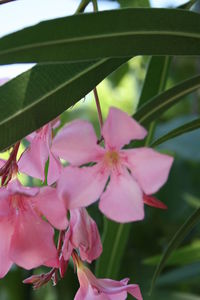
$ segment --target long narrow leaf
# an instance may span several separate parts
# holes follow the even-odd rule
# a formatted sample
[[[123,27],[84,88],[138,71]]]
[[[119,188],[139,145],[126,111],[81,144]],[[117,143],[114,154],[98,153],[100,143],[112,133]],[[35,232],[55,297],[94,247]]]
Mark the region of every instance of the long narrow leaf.
[[[180,228],[173,237],[163,255],[159,264],[156,269],[154,274],[153,277],[151,285],[151,292],[152,292],[157,279],[159,276],[159,275],[164,267],[166,262],[172,253],[178,246],[187,235],[196,225],[200,220],[200,208],[199,208],[192,214]]]
[[[49,62],[87,60],[109,57],[116,57],[140,55],[200,55],[200,21],[199,14],[189,11],[171,9],[129,8],[130,9],[114,10],[95,13],[81,14],[72,16],[43,22],[37,25],[30,27],[9,35],[0,39],[0,64],[5,64],[21,62]]]
[[[159,94],[164,90],[166,81],[166,74],[168,73],[168,69],[171,61],[171,57],[167,56],[152,56],[150,60],[142,89],[139,101],[139,103],[138,107],[142,106],[145,103],[150,99]]]
[[[89,92],[103,79],[128,59],[104,59],[102,60],[79,63],[74,63],[38,65],[0,87],[0,150],[3,150],[11,145],[31,132],[39,128],[43,125],[57,116],[65,110],[74,104]]]
[[[102,241],[103,243],[103,252],[101,256],[97,261],[95,273],[97,277],[116,278],[120,269],[120,264],[126,247],[129,234],[131,226],[131,223],[125,224],[119,224],[108,219],[104,217],[104,229]]]
[[[191,93],[200,88],[200,75],[194,77],[184,81],[174,87],[171,88],[159,95],[154,97],[146,103],[138,110],[134,116],[138,121],[145,125],[146,125],[153,121],[157,118],[164,112],[177,103],[185,96]]]
[[[176,137],[186,133],[197,129],[200,128],[200,118],[197,119],[181,126],[175,129],[163,136],[154,141],[151,145],[151,147],[154,147],[159,145],[163,143],[168,140],[172,139]]]

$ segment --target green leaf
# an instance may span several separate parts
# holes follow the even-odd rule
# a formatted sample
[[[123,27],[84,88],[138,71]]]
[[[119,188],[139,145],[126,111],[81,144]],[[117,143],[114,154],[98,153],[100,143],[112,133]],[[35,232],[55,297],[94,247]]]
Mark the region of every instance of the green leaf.
[[[168,259],[172,253],[178,246],[192,229],[195,227],[200,220],[200,208],[199,208],[191,215],[179,229],[173,237],[169,243],[160,261],[160,262],[155,271],[153,277],[151,284],[151,292],[152,292],[157,279],[158,278]]]
[[[200,262],[200,240],[194,241],[191,245],[182,247],[180,249],[176,250],[172,253],[170,257],[167,261],[165,265],[168,266],[179,265],[183,265],[190,264],[196,262]],[[158,264],[161,259],[162,256],[161,255],[158,255],[151,257],[144,260],[144,264],[149,265],[154,265]]]
[[[75,103],[82,98],[89,92],[103,79],[128,59],[105,59],[101,60],[81,63],[48,64],[42,65],[38,65],[0,87],[0,150],[3,150],[28,134],[39,128],[60,114]]]
[[[189,9],[199,0],[191,0],[186,3],[179,6],[178,8],[183,9]]]
[[[140,55],[200,55],[200,21],[199,14],[189,11],[170,9],[154,9],[148,8],[134,9],[130,9],[105,11],[96,13],[82,14],[67,17],[43,22],[36,25],[11,34],[0,39],[0,64],[5,64],[21,62],[49,62],[87,60],[109,57],[116,57]]]
[[[164,92],[150,100],[146,103],[138,110],[134,116],[135,120],[136,119],[141,123],[145,125],[148,124],[153,121],[157,118],[164,112],[177,103],[185,96],[200,88],[200,75],[194,77],[184,81],[173,87]]]
[[[145,78],[140,97],[138,108],[156,95],[161,93],[165,88],[166,81],[169,67],[171,61],[171,57],[167,56],[152,56],[150,60]]]
[[[183,193],[183,198],[191,207],[198,208],[200,207],[200,198],[198,198],[190,194],[186,193],[184,195]]]
[[[151,146],[152,147],[158,146],[159,144],[163,143],[168,140],[172,139],[176,137],[186,133],[197,129],[200,128],[200,118],[197,119],[193,121],[183,125],[171,131],[165,135],[159,138],[152,143]]]
[[[171,285],[176,284],[179,282],[184,283],[182,282],[187,282],[187,284],[189,280],[194,279],[200,278],[200,263],[195,263],[197,264],[193,264],[189,265],[179,268],[173,270],[168,272],[160,277],[158,280],[158,285],[161,286]]]
[[[104,221],[104,228],[102,240],[103,246],[103,252],[96,264],[95,273],[97,277],[116,278],[120,269],[120,263],[123,257],[124,252],[127,242],[131,226],[131,223],[125,224],[119,224],[109,220],[105,216]]]

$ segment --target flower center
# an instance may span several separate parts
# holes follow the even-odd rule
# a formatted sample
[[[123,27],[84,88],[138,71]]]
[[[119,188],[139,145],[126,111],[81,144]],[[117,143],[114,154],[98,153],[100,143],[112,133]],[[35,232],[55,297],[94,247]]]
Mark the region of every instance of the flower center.
[[[111,166],[116,165],[119,163],[120,158],[118,152],[112,150],[107,152],[106,153],[104,157],[104,159],[106,163],[107,164]]]

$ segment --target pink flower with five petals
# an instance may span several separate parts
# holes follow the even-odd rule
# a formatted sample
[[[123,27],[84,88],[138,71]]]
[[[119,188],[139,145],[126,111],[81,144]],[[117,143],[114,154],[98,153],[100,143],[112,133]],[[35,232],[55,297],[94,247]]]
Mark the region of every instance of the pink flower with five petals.
[[[13,262],[26,269],[31,269],[43,265],[54,267],[58,267],[58,259],[57,250],[53,242],[54,231],[52,226],[47,222],[43,220],[42,216],[45,216],[48,221],[58,229],[65,229],[67,225],[66,212],[65,206],[61,201],[56,199],[56,193],[55,189],[48,187],[42,189],[23,187],[16,178],[9,182],[6,188],[2,187],[0,190],[0,252],[0,278],[5,277]]]
[[[147,134],[146,130],[133,119],[124,112],[116,108],[112,107],[102,129],[102,134],[105,144],[105,148],[98,145],[97,138],[92,126],[88,121],[77,120],[72,122],[66,126],[56,135],[52,148],[60,157],[70,162],[72,166],[65,168],[62,173],[58,181],[58,193],[65,201],[68,208],[72,209],[89,205],[100,198],[99,208],[107,217],[118,222],[128,222],[144,219],[144,211],[143,194],[151,195],[157,192],[162,185],[166,182],[171,166],[173,162],[173,158],[167,155],[159,153],[151,148],[145,147],[133,149],[121,149],[133,139],[139,140],[144,138]],[[90,162],[95,162],[93,166],[78,167]]]

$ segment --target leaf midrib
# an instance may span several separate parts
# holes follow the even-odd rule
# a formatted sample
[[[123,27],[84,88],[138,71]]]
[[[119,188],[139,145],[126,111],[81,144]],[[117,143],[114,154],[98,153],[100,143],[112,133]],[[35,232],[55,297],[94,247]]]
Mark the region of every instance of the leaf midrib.
[[[67,44],[75,42],[82,42],[97,39],[95,40],[100,40],[106,38],[122,37],[126,37],[136,35],[134,36],[142,35],[140,36],[149,35],[158,35],[156,36],[162,35],[178,37],[184,37],[195,38],[200,39],[200,33],[197,33],[173,31],[162,30],[160,31],[152,30],[146,31],[135,31],[119,32],[103,34],[85,36],[81,37],[76,37],[65,39],[46,41],[47,42],[34,43],[17,47],[12,48],[8,50],[6,50],[0,51],[0,55],[12,53],[21,50],[33,49],[33,48],[50,46],[57,45]]]
[[[16,117],[22,113],[25,113],[33,107],[38,105],[41,101],[49,96],[53,95],[55,93],[59,90],[61,89],[68,84],[69,84],[83,75],[94,68],[102,64],[108,60],[109,59],[103,59],[95,63],[91,66],[87,68],[80,72],[79,73],[63,83],[59,85],[55,88],[41,97],[34,101],[23,109],[18,110],[15,114],[13,114],[7,118],[2,121],[0,121],[0,126],[1,126],[5,123],[9,122],[12,119]]]

